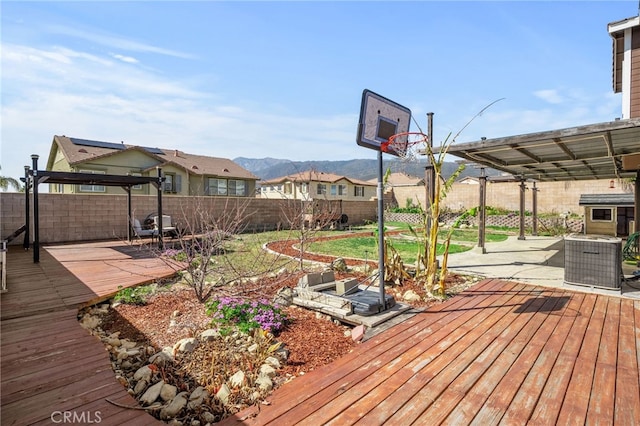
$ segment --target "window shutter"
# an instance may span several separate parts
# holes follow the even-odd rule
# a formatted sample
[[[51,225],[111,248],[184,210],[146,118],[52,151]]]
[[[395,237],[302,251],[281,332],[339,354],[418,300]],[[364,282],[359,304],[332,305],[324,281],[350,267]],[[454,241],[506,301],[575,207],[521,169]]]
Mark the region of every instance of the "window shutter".
[[[182,188],[181,185],[181,180],[182,176],[180,175],[176,175],[175,178],[175,192],[180,193]]]
[[[210,192],[209,178],[205,178],[204,181],[204,195],[211,195]]]

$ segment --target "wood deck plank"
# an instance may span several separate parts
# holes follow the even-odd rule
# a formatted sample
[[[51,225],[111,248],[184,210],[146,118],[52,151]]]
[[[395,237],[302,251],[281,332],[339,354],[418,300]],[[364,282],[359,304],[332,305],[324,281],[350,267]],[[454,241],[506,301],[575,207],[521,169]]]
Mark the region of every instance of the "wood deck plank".
[[[593,380],[598,352],[598,347],[600,343],[608,299],[604,297],[598,297],[588,325],[587,331],[584,337],[576,362],[577,367],[573,371],[563,402],[557,421],[561,424],[569,425],[585,423],[591,394],[591,390],[593,385]]]
[[[380,364],[376,358],[390,351],[402,352],[402,345],[414,341],[422,340],[430,333],[434,332],[442,334],[443,325],[448,321],[452,321],[468,312],[472,315],[478,310],[482,310],[482,305],[487,306],[503,295],[490,292],[491,287],[487,287],[487,292],[476,299],[461,297],[449,304],[444,304],[431,311],[414,316],[414,324],[409,328],[400,325],[393,327],[375,338],[366,342],[361,346],[369,348],[355,356],[349,355],[332,364],[332,368],[328,366],[311,373],[317,375],[317,380],[306,385],[289,387],[270,399],[270,406],[261,409],[266,419],[274,420],[286,413],[287,419],[302,419],[315,410],[324,408],[324,404],[317,405],[314,401],[323,401],[328,396],[336,396],[357,384],[360,378],[368,375],[367,370],[377,369]],[[315,396],[313,402],[307,401],[301,404],[311,396]],[[292,407],[293,400],[299,403],[297,407]],[[339,374],[334,373],[334,369],[339,369]],[[291,408],[295,408],[295,412],[289,412]]]
[[[634,302],[630,300],[621,300],[620,320],[616,382],[615,386],[614,419],[614,424],[632,424],[640,419],[640,381],[636,372],[639,372],[635,335]]]
[[[7,255],[7,269],[8,292],[0,295],[0,316],[1,354],[0,413],[3,425],[53,424],[63,419],[52,419],[52,414],[67,411],[83,416],[74,423],[87,423],[88,415],[101,411],[100,425],[141,424],[163,424],[143,411],[117,407],[105,401],[107,397],[124,401],[133,406],[138,404],[115,379],[108,354],[100,341],[81,327],[77,319],[78,308],[103,294],[118,291],[110,279],[108,268],[97,268],[98,272],[83,282],[45,250],[41,250],[40,263],[34,264],[30,253],[11,247]],[[120,281],[123,286],[137,285],[142,273],[130,273]],[[95,256],[90,247],[83,247],[79,250],[87,257]],[[143,266],[144,273],[167,270]],[[126,267],[135,272],[135,266],[128,261]],[[52,250],[59,255],[69,248]],[[100,258],[94,258],[93,265],[101,263]]]
[[[492,311],[489,307],[497,301],[492,299],[486,299],[487,308],[483,308],[464,311],[460,316],[451,321],[451,315],[442,318],[441,322],[442,326],[434,333],[427,333],[428,341],[422,336],[415,336],[419,343],[412,346],[403,345],[401,354],[398,358],[384,359],[379,359],[386,366],[368,375],[359,383],[354,391],[340,393],[326,406],[312,414],[308,414],[304,419],[304,423],[309,424],[317,423],[319,415],[324,419],[335,416],[329,424],[336,424],[349,423],[359,418],[364,410],[371,407],[366,397],[370,395],[379,401],[383,399],[380,393],[391,387],[384,383],[389,377],[397,377],[406,381],[419,370],[433,361],[442,353],[465,338],[486,321]],[[296,417],[291,417],[295,410],[287,412],[287,419],[298,421]],[[449,333],[449,327],[455,330]],[[403,342],[407,342],[411,339],[406,338]]]
[[[483,326],[464,349],[461,354],[443,354],[443,371],[427,383],[392,416],[389,421],[398,424],[408,424],[424,422],[420,417],[433,403],[441,398],[449,386],[465,371],[474,363],[472,381],[475,376],[483,373],[499,353],[502,345],[506,345],[515,335],[515,331],[528,326],[533,330],[537,329],[537,324],[531,324],[531,320],[535,315],[521,315],[513,309],[501,308],[492,317],[498,317],[496,322],[483,324]],[[525,312],[535,312],[543,307],[546,302],[544,298],[534,297],[527,297],[521,306]],[[501,336],[507,336],[502,341],[498,340],[499,344],[493,343]]]

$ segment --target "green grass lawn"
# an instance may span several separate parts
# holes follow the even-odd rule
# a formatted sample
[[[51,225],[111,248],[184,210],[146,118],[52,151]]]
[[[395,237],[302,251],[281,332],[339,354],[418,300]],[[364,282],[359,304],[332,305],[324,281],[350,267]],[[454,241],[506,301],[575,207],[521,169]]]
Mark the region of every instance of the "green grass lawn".
[[[309,251],[316,253],[332,255],[333,256],[357,258],[372,260],[377,259],[378,254],[377,243],[377,237],[373,236],[367,237],[357,237],[333,240],[315,242],[311,244]],[[419,245],[416,241],[396,238],[391,238],[392,245],[399,253],[402,259],[406,264],[415,263],[418,255]],[[469,250],[472,246],[461,245],[452,243],[449,248],[449,253],[455,253]],[[443,244],[438,244],[438,254],[443,254]]]

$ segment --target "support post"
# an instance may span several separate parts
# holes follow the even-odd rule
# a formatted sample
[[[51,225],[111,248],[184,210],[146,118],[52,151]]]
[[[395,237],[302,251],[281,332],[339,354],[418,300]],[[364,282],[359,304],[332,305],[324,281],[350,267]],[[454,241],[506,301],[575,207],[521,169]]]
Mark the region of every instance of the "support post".
[[[23,247],[26,252],[30,247],[30,201],[30,171],[29,166],[24,166],[25,176],[25,230],[23,242]]]
[[[382,151],[378,150],[378,181],[377,186],[378,208],[378,239],[379,251],[378,255],[379,285],[379,301],[383,310],[386,310],[384,282],[385,268],[384,254],[385,252],[384,227],[384,211],[383,188],[383,168]]]
[[[524,178],[522,178],[520,185],[520,195],[519,218],[519,235],[518,240],[525,240],[525,193],[526,187]]]
[[[123,187],[127,193],[127,207],[128,217],[127,236],[127,240],[130,244],[132,240],[132,229],[134,218],[133,220],[132,213],[132,203],[131,186],[130,186]]]
[[[435,167],[431,162],[431,158],[428,158],[428,163],[425,169],[425,179],[426,201],[425,203],[427,216],[426,217],[426,224],[427,230],[431,230],[432,220],[437,220],[437,218],[431,218],[432,206],[435,199]],[[433,145],[433,119],[434,113],[430,111],[427,115],[428,125],[427,130],[428,148],[432,153]]]
[[[162,251],[164,247],[163,236],[163,223],[162,219],[163,215],[162,206],[162,185],[164,178],[163,179],[161,168],[157,167],[158,186],[157,187],[157,200],[158,220],[158,224],[157,224],[159,228],[158,233],[158,248]]]
[[[38,164],[37,164],[39,156],[34,154],[31,156],[32,160],[32,170],[33,194],[34,202],[33,200],[34,230],[33,257],[33,263],[39,263],[39,213],[38,190],[39,183],[38,168]]]
[[[486,191],[487,177],[485,173],[485,168],[481,167],[480,171],[479,184],[479,199],[478,222],[478,252],[482,253],[482,254],[486,253],[485,245],[486,235]]]
[[[533,219],[532,226],[532,235],[534,236],[538,236],[538,230],[537,199],[537,195],[538,189],[536,185],[536,184],[535,180],[533,183],[532,192],[532,217],[533,215],[532,221]]]

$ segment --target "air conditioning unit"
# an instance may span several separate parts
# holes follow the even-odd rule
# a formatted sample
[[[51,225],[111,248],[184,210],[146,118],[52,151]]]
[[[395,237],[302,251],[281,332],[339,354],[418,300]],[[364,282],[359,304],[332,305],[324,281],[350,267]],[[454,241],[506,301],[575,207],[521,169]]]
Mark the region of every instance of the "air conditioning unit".
[[[622,277],[622,242],[621,238],[601,235],[579,234],[571,234],[565,238],[565,269],[564,280],[565,284],[584,286],[614,290],[620,290]]]

